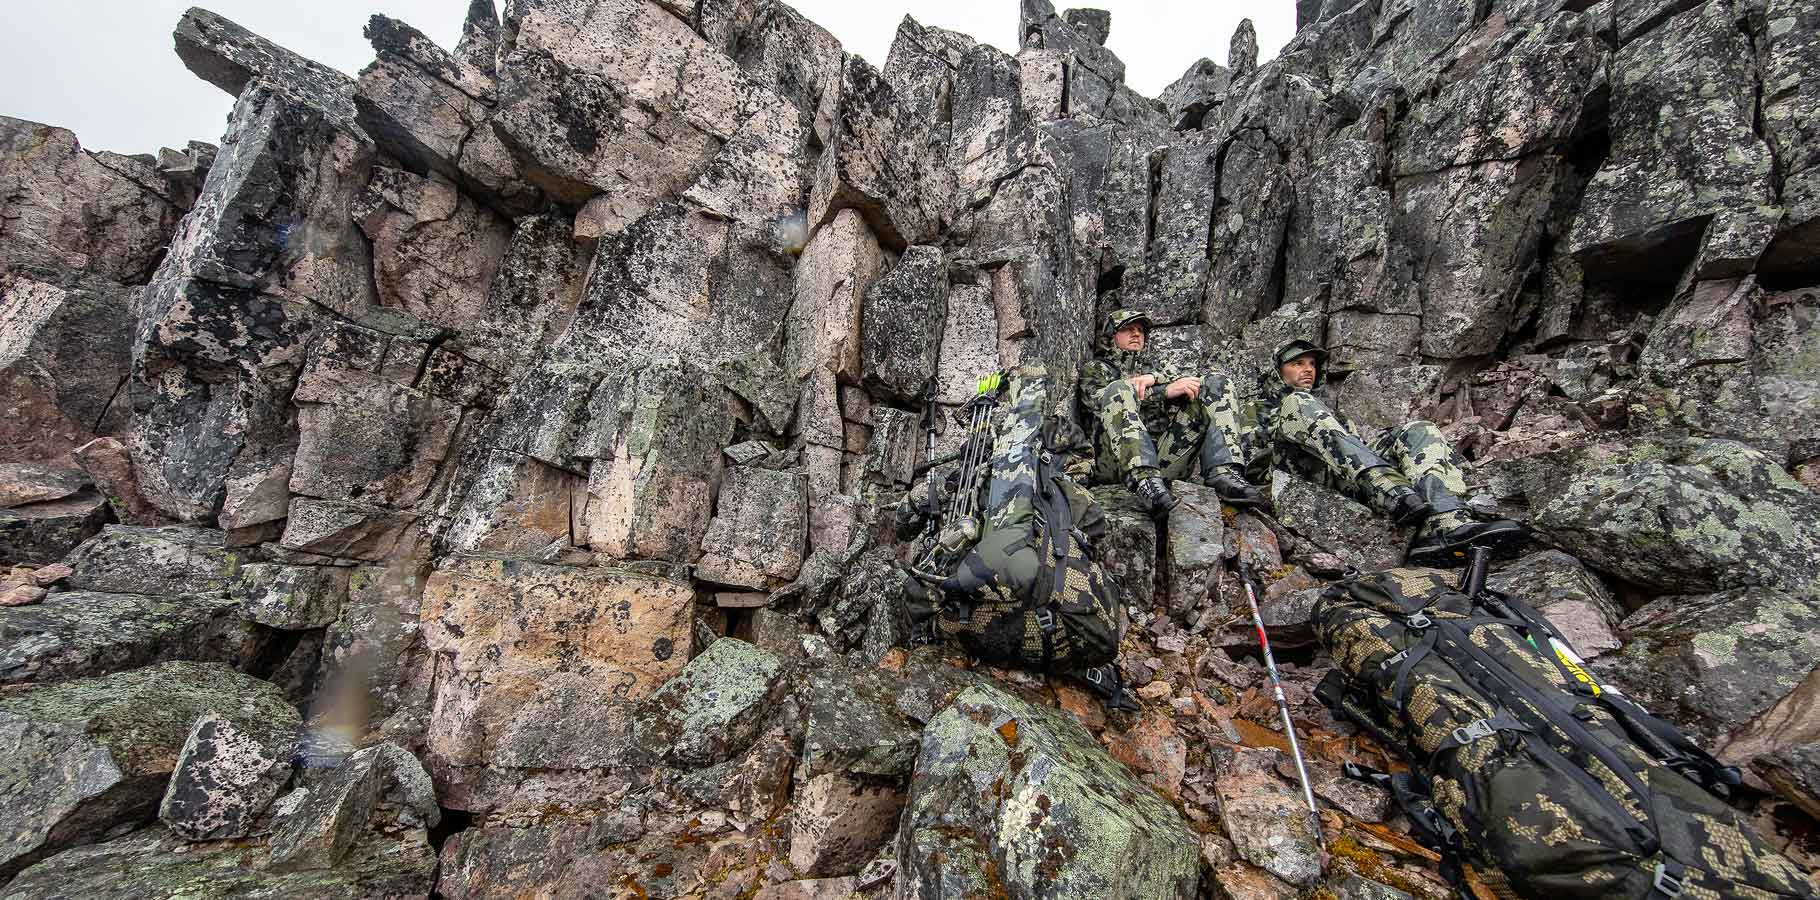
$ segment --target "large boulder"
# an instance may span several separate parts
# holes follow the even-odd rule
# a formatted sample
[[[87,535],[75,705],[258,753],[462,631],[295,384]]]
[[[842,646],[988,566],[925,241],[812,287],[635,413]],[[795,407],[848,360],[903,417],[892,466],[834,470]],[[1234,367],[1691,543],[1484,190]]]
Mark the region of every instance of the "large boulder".
[[[479,317],[491,282],[504,255],[512,232],[511,223],[465,196],[451,180],[439,174],[428,179],[397,169],[378,167],[352,211],[364,234],[373,241],[374,280],[380,304],[402,310],[424,322],[450,329],[463,329]]]
[[[906,403],[918,401],[926,384],[934,377],[947,311],[948,282],[945,257],[939,247],[920,246],[908,248],[897,264],[874,282],[865,294],[860,324],[861,373],[868,388],[887,398]]]
[[[67,896],[168,897],[204,895],[275,899],[330,900],[351,897],[428,897],[433,885],[436,855],[423,835],[374,836],[354,847],[334,868],[279,872],[262,866],[266,850],[254,843],[225,841],[193,844],[161,828],[148,828],[109,842],[68,850],[26,869],[6,887],[6,897],[21,900],[47,900]]]
[[[68,561],[75,571],[66,581],[71,589],[124,594],[143,594],[167,597],[184,596],[221,596],[234,578],[248,553],[226,549],[226,536],[219,530],[180,526],[110,526],[75,550]]]
[[[88,482],[78,471],[17,463],[0,463],[0,508],[11,508],[35,503],[62,499],[74,495],[88,486]]]
[[[1122,485],[1105,485],[1090,489],[1106,515],[1107,535],[1096,548],[1098,559],[1119,585],[1122,604],[1141,610],[1149,610],[1157,606],[1156,579],[1159,541],[1157,526],[1134,495]]]
[[[1625,447],[1598,445],[1536,456],[1519,464],[1534,523],[1550,542],[1600,570],[1662,593],[1715,590],[1753,585],[1810,593],[1820,587],[1820,497],[1760,451],[1732,441],[1669,437]]]
[[[1172,487],[1180,502],[1169,515],[1163,543],[1164,582],[1167,587],[1167,610],[1178,616],[1184,616],[1201,605],[1219,600],[1217,586],[1225,560],[1226,532],[1221,502],[1211,488],[1180,482]]]
[[[722,637],[686,665],[678,675],[658,688],[641,706],[633,720],[633,742],[661,754],[663,758],[683,768],[703,768],[721,763],[748,748],[767,724],[777,698],[774,693],[780,682],[781,664],[775,657],[746,642]]]
[[[218,157],[194,209],[184,220],[160,268],[134,305],[134,420],[128,443],[143,494],[161,511],[184,522],[214,519],[227,499],[229,482],[269,467],[293,439],[289,393],[303,361],[309,337],[324,309],[357,319],[375,302],[369,245],[351,218],[356,193],[369,177],[375,152],[370,142],[334,110],[341,95],[298,95],[303,83],[257,80],[242,94],[230,120],[228,149]]]
[[[1582,658],[1590,660],[1620,647],[1621,641],[1617,634],[1622,610],[1598,576],[1588,570],[1575,558],[1556,550],[1547,550],[1523,557],[1488,578],[1487,586],[1522,600],[1542,612]]]
[[[245,837],[291,775],[292,759],[300,718],[292,708],[270,723],[264,734],[247,733],[220,713],[208,713],[195,722],[178,756],[159,809],[159,817],[172,832],[195,842]]]
[[[425,644],[437,657],[425,758],[447,806],[476,812],[501,809],[515,803],[539,806],[546,791],[579,803],[608,790],[614,767],[625,759],[635,705],[682,671],[690,656],[694,592],[687,582],[622,569],[567,567],[472,557],[456,557],[429,576],[420,613]]]
[[[376,14],[365,29],[377,56],[361,73],[353,99],[359,123],[380,146],[418,173],[436,172],[461,184],[463,191],[508,214],[523,214],[534,209],[542,198],[540,192],[525,180],[521,166],[491,126],[496,98],[497,15],[492,7],[472,6],[466,35],[491,32],[491,40],[464,41],[473,55],[452,54],[439,47],[410,25]]]
[[[838,104],[833,110],[831,126],[813,179],[808,210],[808,227],[818,231],[845,209],[855,209],[883,244],[895,248],[934,242],[944,208],[948,202],[945,166],[929,166],[930,147],[917,141],[927,128],[920,110],[898,97],[894,84],[862,57],[843,53]]]
[[[1718,757],[1729,763],[1749,767],[1747,777],[1760,781],[1763,786],[1798,805],[1811,815],[1820,813],[1820,718],[1813,714],[1820,696],[1820,672],[1810,670],[1797,686],[1745,727],[1735,730],[1723,743],[1713,748]]]
[[[129,369],[131,290],[98,279],[68,285],[0,271],[0,396],[10,412],[0,424],[0,462],[42,461],[69,465],[76,450],[96,434],[119,434],[130,411],[126,404],[116,403],[116,394]],[[8,247],[16,245],[9,232]]]
[[[173,660],[222,663],[243,671],[253,667],[270,642],[265,632],[243,616],[239,602],[222,596],[120,594],[75,590],[53,594],[36,606],[0,609],[0,684],[44,682],[102,675]]]
[[[292,495],[327,500],[349,500],[406,509],[424,497],[447,456],[460,415],[460,409],[449,401],[365,373],[320,369],[305,373],[291,399],[298,409],[298,443],[288,487]]]
[[[1623,621],[1624,648],[1601,659],[1594,667],[1601,677],[1610,679],[1645,706],[1680,723],[1703,747],[1720,747],[1794,691],[1820,661],[1820,600],[1765,587],[1743,587],[1708,595],[1663,597]]]
[[[195,719],[215,711],[267,747],[283,743],[282,731],[296,728],[296,713],[275,686],[237,673],[218,663],[172,662],[126,672],[60,683],[11,694],[0,700],[0,821],[0,879],[10,878],[27,865],[64,848],[95,841],[115,827],[152,818]]]
[[[1153,229],[1144,261],[1126,271],[1122,295],[1128,305],[1148,311],[1160,326],[1193,321],[1199,316],[1209,268],[1209,223],[1220,196],[1216,189],[1221,175],[1219,164],[1223,147],[1217,135],[1202,133],[1168,147],[1161,160],[1160,182],[1152,205]]]
[[[983,684],[966,690],[926,727],[898,843],[899,889],[904,896],[931,898],[979,893],[1022,898],[1057,895],[1120,898],[1194,897],[1200,877],[1199,839],[1175,809],[1103,752],[1088,732],[1065,713],[1024,701]]]
[[[165,186],[141,183],[122,171],[128,158],[82,150],[74,133],[66,129],[0,116],[0,218],[8,222],[6,242],[0,246],[0,270],[23,266],[46,272],[82,273],[119,284],[142,284],[157,264],[164,245],[185,210],[159,190]]]
[[[228,588],[228,596],[240,604],[246,618],[272,628],[286,630],[302,630],[324,627],[336,621],[347,596],[350,574],[348,569],[326,566],[298,566],[257,563],[242,566]]]
[[[786,108],[794,125],[797,113],[659,4],[630,0],[589,3],[567,1],[507,8],[504,27],[512,37],[499,58],[499,104],[491,127],[524,167],[525,178],[560,202],[580,205],[600,193],[612,195],[621,222],[633,222],[656,204],[680,195],[707,167],[759,109]]]
[[[385,825],[426,837],[424,830],[437,825],[441,816],[429,776],[415,757],[397,745],[388,743],[368,747],[353,754],[331,772],[296,792],[299,796],[287,796],[284,810],[278,815],[270,842],[270,867],[276,871],[315,870],[336,868],[361,840],[377,815],[384,814]]]
[[[45,565],[59,561],[102,529],[110,516],[107,501],[94,491],[85,491],[69,497],[0,510],[0,565]]]
[[[354,124],[353,79],[332,68],[310,60],[258,36],[232,21],[200,8],[190,8],[173,31],[177,54],[192,73],[231,95],[240,96],[254,79],[264,79],[318,106],[333,123],[359,133]]]
[[[1344,564],[1365,571],[1395,566],[1401,562],[1405,545],[1390,522],[1371,509],[1334,490],[1279,471],[1275,475],[1272,493],[1277,516],[1282,523],[1297,534],[1315,552],[1333,554]]]
[[[1779,237],[1766,251],[1759,269],[1772,274],[1805,273],[1810,284],[1820,252],[1820,132],[1816,131],[1817,98],[1803,65],[1820,47],[1820,12],[1800,0],[1771,0],[1762,7],[1761,32],[1753,29],[1760,70],[1760,118],[1765,138],[1775,156],[1781,180],[1780,197],[1787,210]]]
[[[721,451],[733,435],[732,396],[697,367],[661,359],[636,372],[607,376],[589,402],[589,431],[580,454],[594,457],[588,480],[584,543],[614,559],[655,559],[690,563],[699,558],[709,527],[713,485],[719,480],[724,462]]]
[[[464,325],[461,335],[449,346],[437,348],[482,366],[488,374],[506,377],[517,375],[537,351],[554,340],[578,304],[590,248],[580,246],[571,233],[571,220],[557,212],[519,218],[477,315]],[[468,405],[490,406],[493,398],[476,395],[471,398],[452,397]],[[426,378],[422,388],[436,393],[438,379]]]
[[[757,589],[775,589],[793,580],[801,569],[807,542],[808,500],[802,476],[794,472],[782,472],[748,466],[729,467],[720,487],[716,515],[711,521],[702,543],[703,554],[695,569],[696,577],[705,581]]]

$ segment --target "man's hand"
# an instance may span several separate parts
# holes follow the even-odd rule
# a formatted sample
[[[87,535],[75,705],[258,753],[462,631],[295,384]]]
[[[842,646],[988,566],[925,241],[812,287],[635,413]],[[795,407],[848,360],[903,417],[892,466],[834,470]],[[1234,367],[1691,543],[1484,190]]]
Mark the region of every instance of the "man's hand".
[[[1198,395],[1201,388],[1201,379],[1194,377],[1183,377],[1175,380],[1167,385],[1165,395],[1167,399],[1177,399],[1185,397],[1191,401],[1198,400]]]
[[[1146,374],[1132,377],[1126,380],[1134,389],[1137,398],[1140,402],[1145,399],[1147,391],[1155,385],[1156,379],[1154,375]]]

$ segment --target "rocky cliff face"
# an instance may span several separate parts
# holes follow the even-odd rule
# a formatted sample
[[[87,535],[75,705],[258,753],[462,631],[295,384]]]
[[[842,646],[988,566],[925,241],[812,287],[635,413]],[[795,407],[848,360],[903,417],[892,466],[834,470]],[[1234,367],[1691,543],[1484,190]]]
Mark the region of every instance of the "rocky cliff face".
[[[1195,487],[1161,531],[1112,486],[1110,555],[1131,619],[1122,661],[1144,710],[1110,717],[1077,685],[910,653],[881,513],[911,479],[924,385],[951,411],[988,369],[1041,362],[1067,382],[1089,353],[1095,316],[1121,304],[1151,310],[1165,353],[1250,384],[1280,340],[1306,337],[1335,349],[1338,406],[1366,428],[1432,418],[1469,454],[1477,504],[1532,518],[1542,544],[1493,582],[1547,608],[1600,669],[1750,772],[1762,820],[1799,854],[1820,804],[1815,628],[1820,612],[1820,92],[1820,6],[1809,0],[1299,0],[1296,39],[1261,66],[1249,26],[1234,35],[1228,68],[1200,60],[1155,101],[1126,87],[1105,14],[1022,0],[1016,55],[905,18],[882,69],[772,0],[475,1],[452,51],[381,15],[368,28],[377,58],[351,79],[198,9],[176,25],[176,50],[193,72],[239,98],[221,143],[139,157],[83,151],[67,130],[0,118],[0,561],[14,566],[0,608],[0,877],[10,898],[111,891],[307,896],[936,897],[977,896],[1442,897],[1432,858],[1398,831],[1385,796],[1339,777],[1337,763],[1371,751],[1308,698],[1325,660],[1292,648],[1289,677],[1334,852],[1322,857],[1303,818],[1221,555],[1243,546],[1269,575],[1265,616],[1284,646],[1309,645],[1308,608],[1328,578],[1395,558],[1398,538],[1359,505],[1278,474],[1280,528],[1229,517]]]

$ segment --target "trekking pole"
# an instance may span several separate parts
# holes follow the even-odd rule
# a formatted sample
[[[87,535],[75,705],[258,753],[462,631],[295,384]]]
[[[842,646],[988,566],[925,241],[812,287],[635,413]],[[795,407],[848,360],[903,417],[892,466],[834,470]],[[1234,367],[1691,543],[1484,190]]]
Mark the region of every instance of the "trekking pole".
[[[1275,701],[1281,716],[1305,799],[1311,815],[1317,841],[1324,852],[1326,847],[1321,820],[1280,677],[1271,649],[1258,602],[1256,586],[1248,563],[1241,558],[1238,562],[1239,572],[1250,608],[1274,694]]]

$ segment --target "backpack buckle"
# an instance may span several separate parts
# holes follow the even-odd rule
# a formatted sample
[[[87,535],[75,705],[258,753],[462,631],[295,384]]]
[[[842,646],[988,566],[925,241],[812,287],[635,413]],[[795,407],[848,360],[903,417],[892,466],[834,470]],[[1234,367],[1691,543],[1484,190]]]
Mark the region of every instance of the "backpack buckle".
[[[1402,650],[1380,663],[1380,670],[1387,670],[1399,664],[1408,657],[1408,650]]]
[[[1052,607],[1043,607],[1034,611],[1033,617],[1039,628],[1045,635],[1053,633],[1055,629],[1054,613]]]
[[[1655,868],[1653,886],[1663,897],[1672,898],[1678,897],[1683,891],[1685,887],[1685,882],[1681,874],[1685,871],[1679,864],[1675,864],[1675,868],[1679,872],[1673,872],[1669,869],[1670,863],[1665,861],[1657,864]]]
[[[1433,623],[1425,613],[1419,611],[1408,616],[1405,620],[1406,625],[1414,630],[1421,631],[1432,627]]]
[[[1489,719],[1480,719],[1453,730],[1452,737],[1462,747],[1469,745],[1474,740],[1492,736],[1497,731]]]

